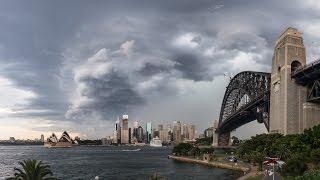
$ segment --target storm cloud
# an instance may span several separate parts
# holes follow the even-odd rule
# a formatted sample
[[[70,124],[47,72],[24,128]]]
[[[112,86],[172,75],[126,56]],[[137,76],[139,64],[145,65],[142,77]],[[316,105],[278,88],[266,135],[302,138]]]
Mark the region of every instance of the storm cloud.
[[[38,121],[44,126],[28,129],[32,131],[52,131],[64,128],[89,137],[98,137],[105,136],[112,126],[115,117],[125,113],[133,120],[169,123],[175,120],[181,120],[196,123],[199,131],[212,125],[213,120],[217,119],[224,91],[228,81],[223,74],[236,74],[242,70],[270,71],[271,61],[275,40],[286,27],[294,26],[303,32],[307,49],[308,62],[319,56],[319,30],[320,7],[317,0],[295,1],[290,0],[280,1],[228,0],[174,1],[170,0],[156,1],[143,0],[133,1],[128,0],[91,2],[85,1],[54,1],[48,2],[32,0],[28,1],[11,0],[1,2],[0,11],[0,77],[7,82],[1,85],[3,96],[12,97],[12,104],[0,103],[0,124],[5,126],[6,122],[20,120],[24,122]],[[21,96],[15,96],[10,92],[20,92]],[[105,123],[106,133],[100,127]],[[251,134],[255,134],[254,128],[249,128]]]

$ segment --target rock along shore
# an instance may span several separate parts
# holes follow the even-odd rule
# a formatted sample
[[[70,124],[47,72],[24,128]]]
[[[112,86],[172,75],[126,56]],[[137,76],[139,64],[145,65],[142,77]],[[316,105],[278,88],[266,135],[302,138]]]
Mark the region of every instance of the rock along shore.
[[[249,167],[245,167],[242,165],[236,165],[233,163],[226,163],[214,161],[208,161],[200,160],[192,158],[176,156],[172,155],[168,155],[168,158],[171,159],[175,160],[189,163],[193,163],[200,164],[212,167],[220,168],[225,169],[229,169],[233,170],[242,171],[246,173],[250,171],[250,169]]]

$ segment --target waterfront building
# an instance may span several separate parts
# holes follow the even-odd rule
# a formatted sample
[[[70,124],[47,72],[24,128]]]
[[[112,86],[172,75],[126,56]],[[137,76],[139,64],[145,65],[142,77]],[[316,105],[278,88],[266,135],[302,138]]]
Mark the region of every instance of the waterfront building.
[[[210,127],[210,128],[205,129],[204,134],[205,137],[213,137],[214,131],[214,127]]]
[[[148,143],[151,141],[152,137],[152,123],[150,122],[149,121],[146,125],[146,133],[147,139],[146,139]]]
[[[190,124],[188,126],[188,139],[191,140],[195,140],[195,133],[196,135],[195,129],[195,125],[191,124]]]
[[[59,140],[56,135],[53,132],[52,134],[47,140],[44,144],[45,147],[71,147],[73,143],[73,140],[72,139],[66,131],[64,131],[61,136]]]
[[[128,144],[129,142],[129,135],[128,120],[128,115],[123,115],[121,123],[121,144]]]
[[[158,131],[159,131],[163,130],[163,126],[164,125],[160,124],[158,126]]]
[[[137,138],[136,136],[138,143],[142,143],[144,139],[144,131],[142,127],[140,125],[137,129]]]
[[[162,129],[163,130],[159,130],[159,137],[162,142],[164,142],[168,141],[167,136],[168,138],[168,132],[166,132],[166,131]]]
[[[138,121],[135,121],[133,124],[132,135],[132,139],[136,139],[134,141],[138,139],[138,129],[139,125]]]
[[[10,137],[9,140],[9,141],[14,142],[15,140],[15,138],[14,137]]]
[[[182,126],[181,130],[182,138],[183,141],[186,140],[190,139],[188,137],[188,126],[185,122]]]
[[[169,125],[167,125],[167,132],[166,130],[167,134],[167,139],[166,137],[167,141],[173,141],[173,136],[172,127],[169,123]]]
[[[157,129],[153,129],[152,138],[157,137],[159,137],[159,131]]]
[[[118,119],[115,123],[113,134],[113,143],[118,144],[120,143],[121,139],[121,130],[119,118]]]
[[[133,128],[138,128],[139,126],[139,122],[138,121],[134,121],[133,126]]]
[[[44,135],[42,133],[41,136],[40,141],[43,142],[44,142]]]
[[[173,141],[178,144],[182,142],[181,127],[181,122],[179,121],[174,121],[173,132]]]
[[[129,137],[129,142],[131,145],[132,138],[131,134],[132,136],[131,132],[131,128],[129,128],[129,133],[128,131]]]
[[[111,145],[113,142],[113,138],[111,136],[107,136],[109,137],[103,138],[101,139],[102,145],[105,146]]]

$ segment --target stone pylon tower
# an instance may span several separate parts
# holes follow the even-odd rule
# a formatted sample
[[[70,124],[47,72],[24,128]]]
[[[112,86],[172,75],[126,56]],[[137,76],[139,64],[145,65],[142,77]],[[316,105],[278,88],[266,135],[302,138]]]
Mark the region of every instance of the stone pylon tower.
[[[287,28],[282,34],[277,41],[275,46],[272,64],[272,66],[270,96],[270,127],[269,132],[271,133],[294,134],[303,132],[307,119],[304,118],[304,106],[306,102],[306,97],[307,91],[306,87],[300,86],[294,82],[296,81],[291,78],[291,73],[296,69],[306,64],[306,55],[301,32],[294,28]]]

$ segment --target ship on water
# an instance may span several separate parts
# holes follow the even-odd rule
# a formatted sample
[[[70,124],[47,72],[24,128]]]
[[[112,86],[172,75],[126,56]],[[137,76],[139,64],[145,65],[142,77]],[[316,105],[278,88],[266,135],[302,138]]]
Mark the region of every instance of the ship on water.
[[[73,141],[69,135],[65,130],[62,134],[60,139],[58,139],[56,135],[53,133],[47,140],[44,144],[44,147],[49,147],[47,148],[56,147],[72,147],[73,143]]]
[[[161,142],[160,138],[156,137],[157,138],[153,138],[150,142],[150,146],[153,147],[162,147],[162,140]]]

